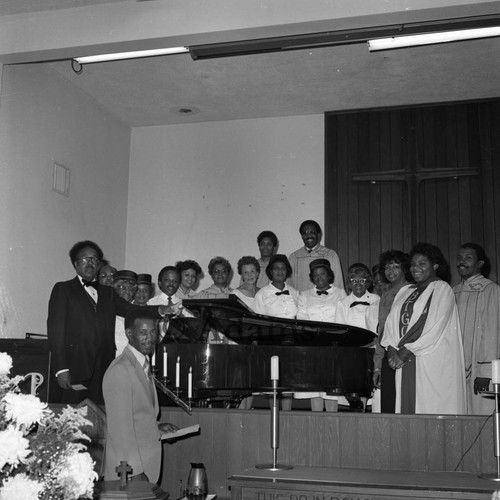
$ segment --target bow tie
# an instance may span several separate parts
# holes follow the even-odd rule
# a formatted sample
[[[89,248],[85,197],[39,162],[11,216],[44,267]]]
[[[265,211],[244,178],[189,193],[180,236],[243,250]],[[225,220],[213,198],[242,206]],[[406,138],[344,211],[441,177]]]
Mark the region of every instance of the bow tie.
[[[350,308],[354,307],[358,305],[361,305],[370,306],[370,303],[365,301],[356,301],[352,303],[351,302]]]
[[[83,285],[86,287],[92,287],[97,290],[99,285],[98,281],[91,281],[83,279],[82,278]]]
[[[290,292],[287,290],[281,292],[277,292],[274,294],[278,296],[283,295],[290,295]]]
[[[318,290],[316,291],[317,295],[321,296],[322,295],[328,295],[328,291],[324,290]]]

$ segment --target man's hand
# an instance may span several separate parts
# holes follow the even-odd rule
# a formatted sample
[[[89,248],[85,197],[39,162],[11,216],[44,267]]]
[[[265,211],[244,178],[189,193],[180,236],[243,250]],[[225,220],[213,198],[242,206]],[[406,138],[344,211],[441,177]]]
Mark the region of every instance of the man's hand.
[[[159,423],[158,426],[160,432],[165,433],[174,432],[180,429],[175,425],[171,423],[165,422],[163,423]]]
[[[66,371],[59,373],[56,378],[58,385],[63,389],[72,389],[71,378],[70,371]]]
[[[373,384],[376,388],[380,389],[381,385],[381,373],[380,369],[376,369],[373,374],[372,378]]]
[[[474,394],[478,394],[480,392],[487,391],[489,390],[490,380],[492,379],[488,378],[476,377],[474,381]]]

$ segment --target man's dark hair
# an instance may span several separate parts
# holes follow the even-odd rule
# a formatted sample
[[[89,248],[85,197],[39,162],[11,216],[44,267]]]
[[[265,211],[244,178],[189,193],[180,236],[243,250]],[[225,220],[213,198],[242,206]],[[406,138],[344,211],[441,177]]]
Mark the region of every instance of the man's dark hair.
[[[130,313],[125,317],[124,325],[126,329],[131,329],[137,319],[147,319],[158,320],[158,314],[151,311],[146,308],[142,308],[138,305],[138,310]]]
[[[299,233],[302,234],[303,230],[306,225],[313,225],[318,233],[322,233],[321,227],[320,226],[316,221],[312,220],[307,220],[303,222],[302,222],[299,228]]]
[[[85,248],[89,247],[95,250],[97,254],[100,261],[102,261],[103,257],[103,252],[99,246],[94,242],[89,240],[86,240],[75,243],[69,252],[69,256],[72,264],[76,261],[79,253]]]
[[[488,278],[491,271],[491,263],[485,252],[484,248],[477,244],[472,242],[468,242],[461,245],[460,249],[473,249],[476,253],[477,259],[484,262],[480,270],[481,274],[485,277]]]
[[[164,269],[163,267],[159,273],[158,278],[159,283],[162,279],[164,274],[168,272],[168,271],[172,271],[177,273],[180,280],[180,271],[174,266],[165,266]]]
[[[261,241],[265,238],[269,238],[272,242],[273,243],[273,247],[277,247],[278,243],[278,239],[274,232],[268,230],[264,230],[266,231],[263,231],[258,235],[257,240],[258,245],[260,245]]]

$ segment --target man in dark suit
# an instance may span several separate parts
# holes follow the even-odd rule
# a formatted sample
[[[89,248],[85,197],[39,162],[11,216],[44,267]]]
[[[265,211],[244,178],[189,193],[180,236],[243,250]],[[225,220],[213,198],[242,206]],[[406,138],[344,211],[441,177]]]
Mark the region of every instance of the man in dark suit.
[[[47,324],[48,337],[51,354],[52,369],[62,393],[51,400],[75,404],[88,397],[98,404],[103,404],[102,382],[105,371],[115,356],[114,328],[116,315],[125,316],[140,307],[128,303],[119,297],[112,287],[99,286],[96,279],[104,253],[96,243],[87,240],[76,243],[69,252],[70,259],[78,276],[69,281],[56,283],[50,296]],[[159,308],[153,308],[152,311],[159,312]]]
[[[125,318],[126,335],[129,341],[122,354],[111,363],[104,377],[103,388],[107,416],[106,457],[104,474],[106,480],[118,480],[116,468],[122,460],[132,467],[132,479],[148,480],[154,483],[158,481],[160,471],[162,446],[160,439],[161,433],[178,430],[173,424],[157,422],[159,408],[157,395],[150,371],[149,357],[154,351],[157,339],[157,320],[148,314],[144,306],[142,312]]]

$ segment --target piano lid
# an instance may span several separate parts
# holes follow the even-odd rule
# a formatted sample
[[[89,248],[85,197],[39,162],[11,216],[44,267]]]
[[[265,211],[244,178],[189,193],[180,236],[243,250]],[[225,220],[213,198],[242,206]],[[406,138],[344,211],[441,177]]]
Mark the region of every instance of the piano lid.
[[[166,341],[191,342],[205,342],[211,328],[221,333],[238,344],[279,345],[312,346],[327,346],[331,345],[348,346],[365,346],[371,344],[376,336],[373,332],[354,326],[331,323],[271,317],[254,313],[236,296],[231,295],[226,299],[184,299],[182,304],[194,314],[195,318],[176,318],[170,321]]]

